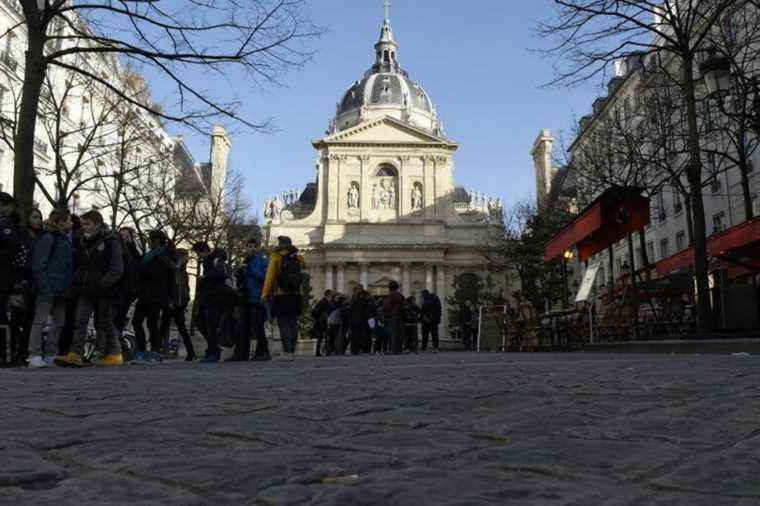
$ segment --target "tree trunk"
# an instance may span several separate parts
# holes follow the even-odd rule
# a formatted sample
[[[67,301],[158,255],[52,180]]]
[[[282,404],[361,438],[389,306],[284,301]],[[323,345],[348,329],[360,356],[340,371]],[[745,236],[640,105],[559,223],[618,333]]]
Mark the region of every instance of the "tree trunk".
[[[738,166],[740,173],[744,207],[745,213],[745,221],[751,220],[754,216],[752,197],[749,179],[749,163],[746,150],[746,130],[744,126],[740,126],[738,136],[739,134],[739,145],[738,154],[739,162]]]
[[[692,210],[691,199],[691,195],[684,195],[684,201],[685,209],[687,224],[688,246],[693,248],[694,242],[694,232]]]
[[[689,162],[687,170],[687,177],[690,189],[693,224],[694,261],[697,292],[697,300],[698,326],[700,330],[708,330],[712,328],[708,274],[705,212],[702,191],[702,170],[700,141],[698,129],[697,116],[696,94],[694,82],[694,64],[693,55],[687,54],[683,56],[683,90],[687,108]]]
[[[30,29],[25,61],[24,78],[20,109],[14,144],[14,195],[17,200],[21,215],[22,225],[25,226],[30,212],[34,206],[34,195],[36,180],[34,163],[35,159],[35,136],[38,106],[46,71],[46,64],[43,53],[42,37],[37,37]]]

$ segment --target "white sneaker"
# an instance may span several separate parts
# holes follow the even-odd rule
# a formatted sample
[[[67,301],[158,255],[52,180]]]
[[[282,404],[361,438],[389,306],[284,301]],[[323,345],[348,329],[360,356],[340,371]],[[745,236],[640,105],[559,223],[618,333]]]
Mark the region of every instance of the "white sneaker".
[[[28,367],[33,368],[43,368],[48,366],[48,365],[42,356],[32,356],[30,359]]]

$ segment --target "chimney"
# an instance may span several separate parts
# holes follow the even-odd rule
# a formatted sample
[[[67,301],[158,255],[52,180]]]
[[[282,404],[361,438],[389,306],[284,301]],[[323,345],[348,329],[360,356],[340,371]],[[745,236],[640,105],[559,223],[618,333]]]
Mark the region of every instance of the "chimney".
[[[534,162],[534,169],[536,181],[536,188],[537,204],[540,209],[544,207],[548,196],[550,192],[552,180],[554,173],[552,161],[552,149],[555,141],[550,129],[542,129],[535,141],[531,152]]]
[[[212,175],[212,191],[215,196],[222,194],[226,182],[228,166],[228,159],[231,146],[231,142],[224,127],[220,125],[216,125],[213,130],[211,138],[211,148],[210,159]]]

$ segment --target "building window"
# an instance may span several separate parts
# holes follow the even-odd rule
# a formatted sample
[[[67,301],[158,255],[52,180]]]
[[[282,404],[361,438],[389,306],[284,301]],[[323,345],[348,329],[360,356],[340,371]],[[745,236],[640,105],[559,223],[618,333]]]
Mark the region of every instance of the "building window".
[[[713,233],[719,233],[725,230],[725,212],[721,212],[713,216]]]
[[[660,253],[661,259],[664,259],[669,257],[670,256],[669,249],[669,242],[667,238],[665,238],[660,241]]]
[[[683,203],[681,197],[680,192],[676,190],[674,190],[673,195],[673,200],[674,214],[677,214],[683,211]]]
[[[649,262],[654,262],[655,260],[655,254],[654,241],[648,241],[646,245],[646,249]]]
[[[679,252],[685,250],[687,246],[686,243],[686,236],[685,231],[681,231],[676,234],[676,245],[677,249]]]
[[[664,195],[662,191],[657,194],[657,198],[658,218],[660,222],[666,221],[667,215],[665,207]]]
[[[711,191],[713,194],[718,193],[720,192],[722,188],[722,184],[720,178],[716,175],[712,177],[712,178],[710,186],[711,187]]]

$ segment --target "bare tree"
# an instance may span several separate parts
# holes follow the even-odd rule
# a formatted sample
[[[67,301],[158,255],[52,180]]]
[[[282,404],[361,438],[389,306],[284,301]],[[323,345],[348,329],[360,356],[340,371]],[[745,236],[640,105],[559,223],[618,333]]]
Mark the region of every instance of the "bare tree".
[[[678,0],[554,0],[556,19],[540,26],[540,35],[556,40],[556,44],[546,52],[558,58],[557,76],[553,84],[577,84],[598,76],[605,76],[614,61],[640,54],[658,58],[662,65],[674,69],[680,77],[678,90],[686,109],[688,160],[686,175],[689,186],[694,224],[695,270],[697,285],[699,322],[702,328],[710,328],[712,324],[709,296],[705,213],[702,192],[702,152],[697,115],[698,91],[698,56],[703,53],[712,28],[718,24],[725,13],[741,0],[715,0],[707,2],[686,2]]]
[[[166,5],[162,2],[139,0],[90,0],[83,2],[68,0],[18,0],[17,4],[22,20],[15,29],[27,35],[23,69],[23,84],[15,136],[14,191],[25,216],[33,205],[34,171],[34,143],[41,93],[47,75],[52,67],[98,83],[127,104],[146,110],[168,121],[178,122],[199,130],[222,118],[234,120],[254,129],[265,129],[268,125],[266,120],[257,122],[240,116],[238,102],[218,97],[209,91],[212,82],[219,82],[225,78],[225,72],[237,72],[235,82],[264,86],[276,84],[283,72],[302,64],[311,57],[304,44],[321,32],[304,17],[304,0],[219,0],[207,1],[185,0]],[[155,72],[174,85],[178,98],[170,111],[130,96],[113,78],[119,67],[127,63]],[[90,65],[76,65],[78,56],[91,56]]]

